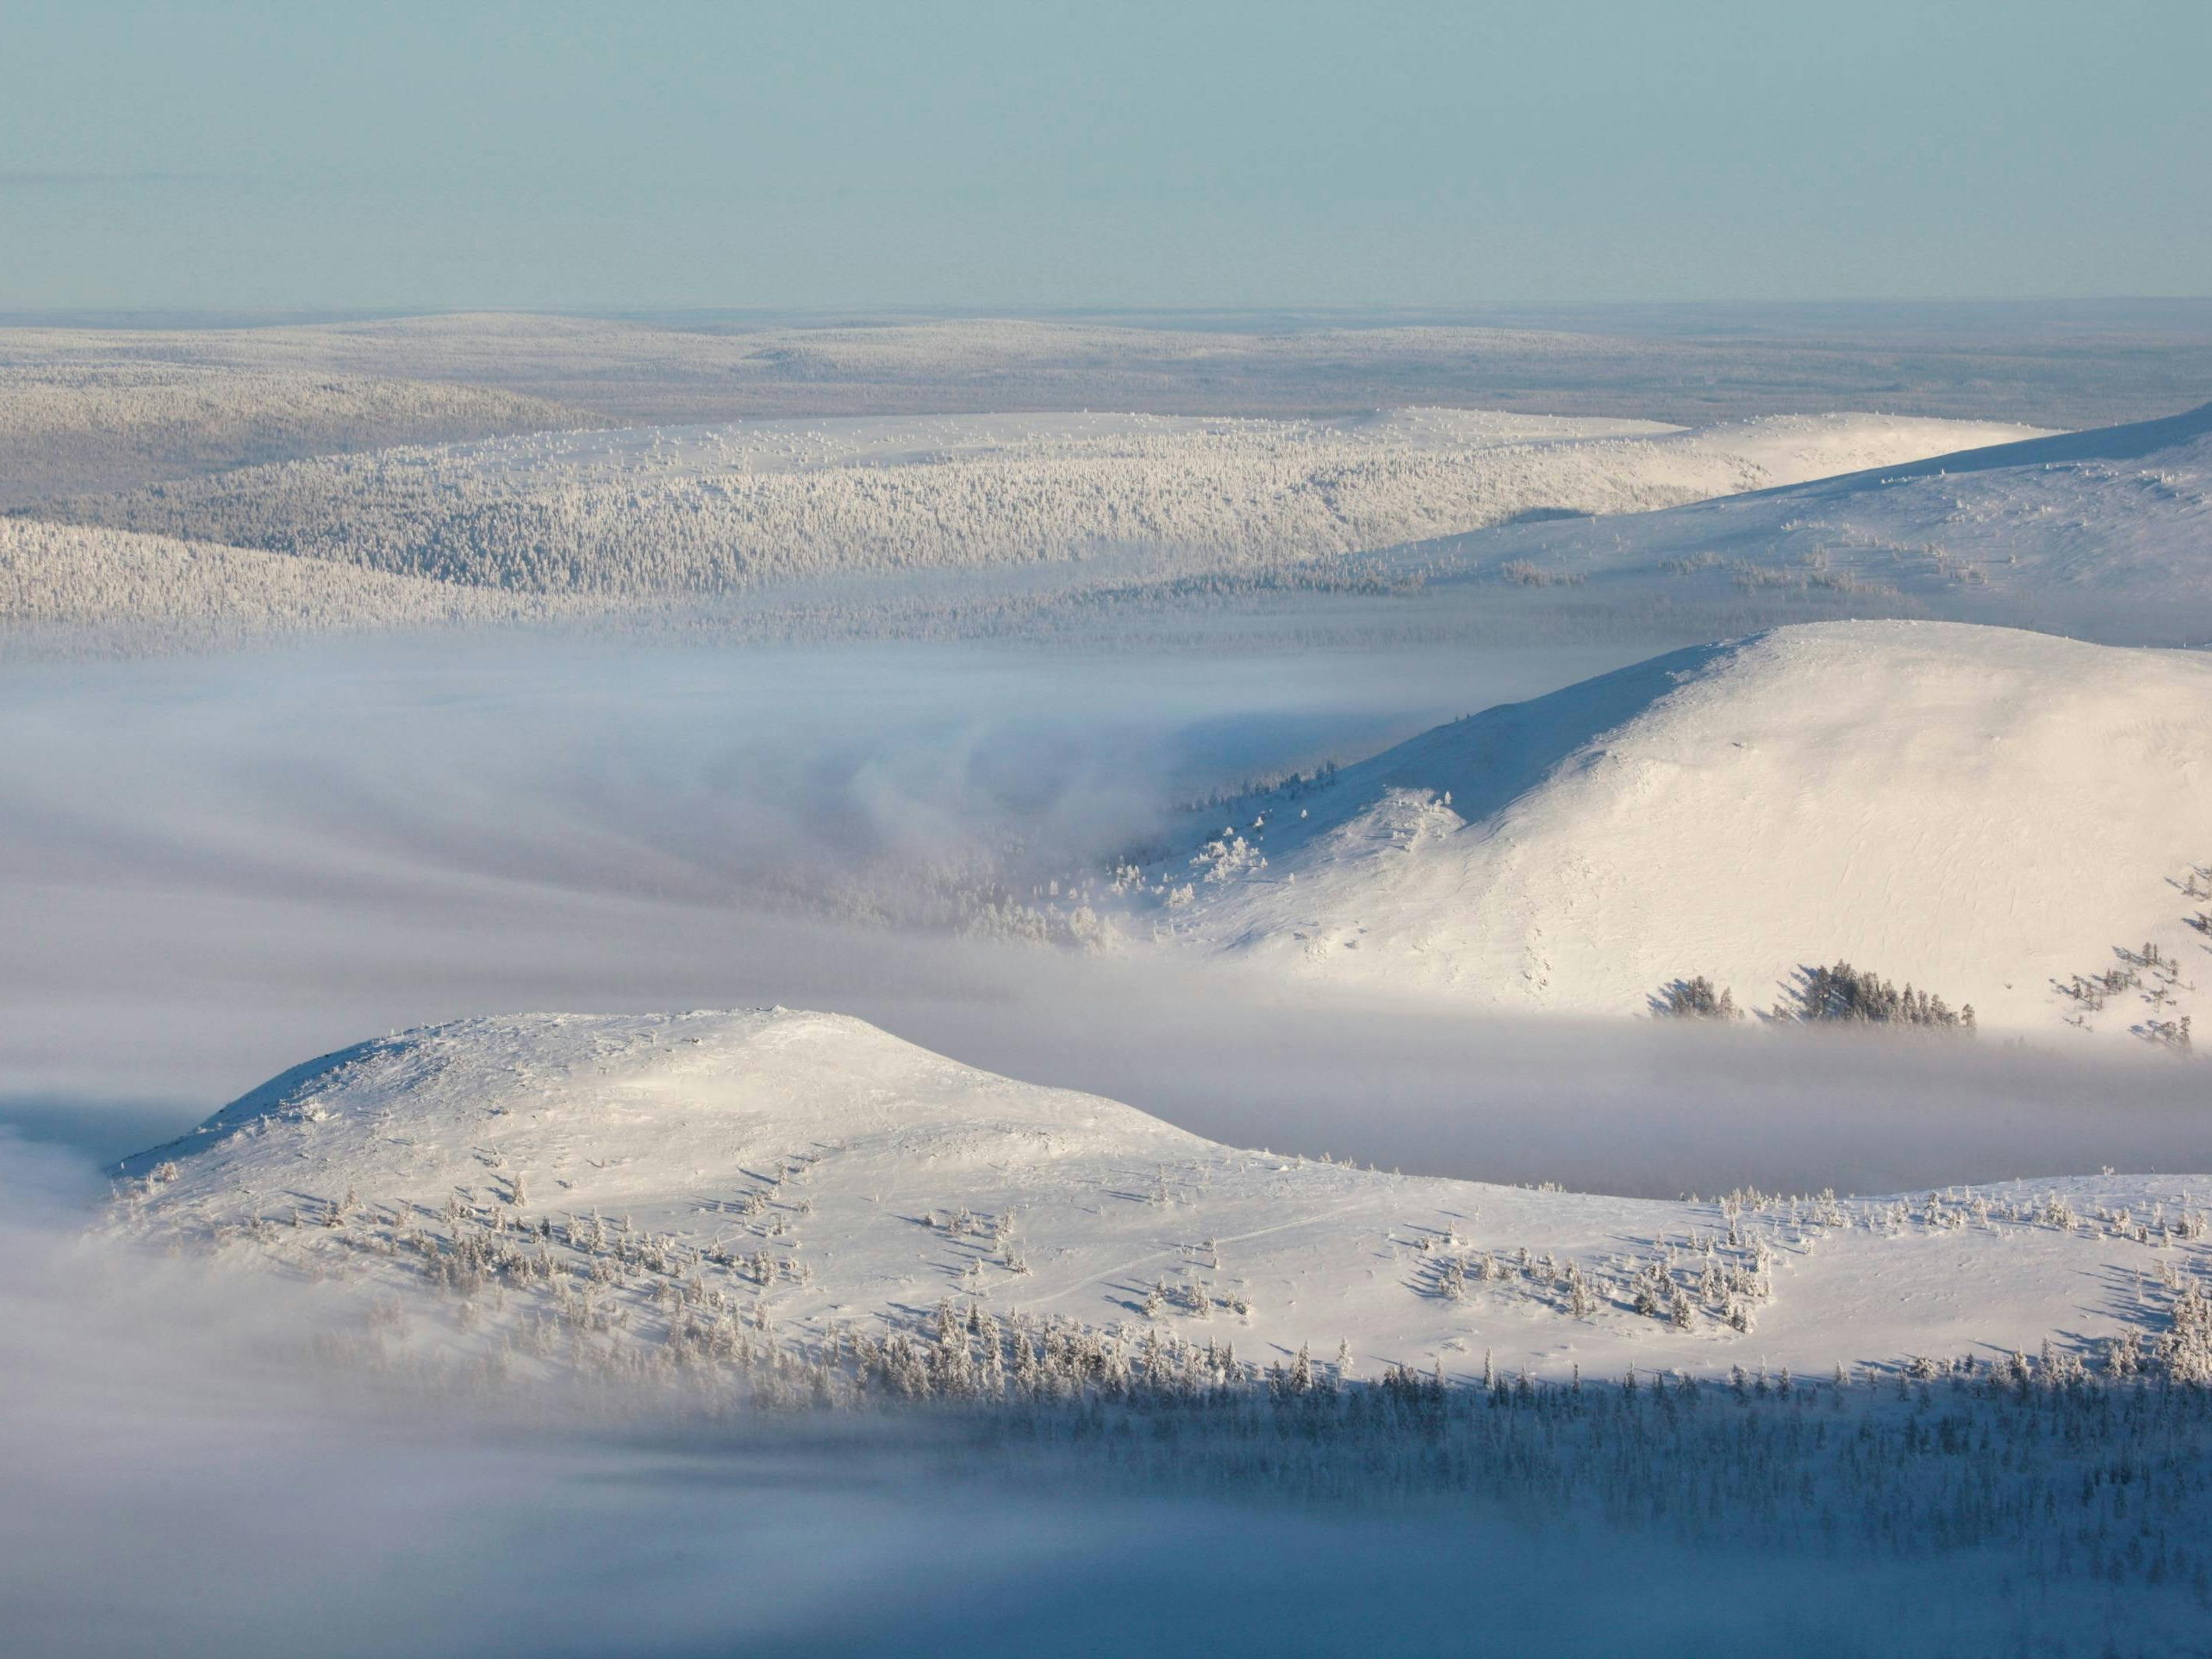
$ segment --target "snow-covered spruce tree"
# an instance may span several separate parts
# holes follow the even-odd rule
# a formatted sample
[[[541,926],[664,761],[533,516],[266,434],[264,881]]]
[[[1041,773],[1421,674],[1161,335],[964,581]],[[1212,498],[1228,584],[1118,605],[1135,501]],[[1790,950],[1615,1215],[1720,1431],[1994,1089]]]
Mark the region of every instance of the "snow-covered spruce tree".
[[[1566,1282],[1570,1312],[1577,1318],[1588,1318],[1595,1313],[1598,1304],[1596,1295],[1588,1279],[1582,1273],[1578,1265],[1571,1263],[1568,1267]]]
[[[1933,1029],[1973,1030],[1974,1022],[1972,1006],[1955,1012],[1942,998],[1907,985],[1901,988],[1871,971],[1861,970],[1841,960],[1832,965],[1802,970],[1795,995],[1794,1018],[1802,1023],[1893,1024]]]
[[[1658,1017],[1728,1021],[1739,1018],[1739,1012],[1728,988],[1717,988],[1708,976],[1701,975],[1671,981],[1650,999],[1651,1012]]]

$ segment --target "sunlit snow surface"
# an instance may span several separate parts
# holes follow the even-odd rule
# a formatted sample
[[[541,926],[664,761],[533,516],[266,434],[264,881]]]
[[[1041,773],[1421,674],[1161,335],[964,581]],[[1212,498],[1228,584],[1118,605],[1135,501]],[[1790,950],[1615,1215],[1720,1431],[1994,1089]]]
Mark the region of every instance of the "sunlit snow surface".
[[[991,558],[1078,552],[1120,580],[1315,554],[1382,575],[1376,594],[1290,593],[1162,647],[1135,629],[1003,647],[723,653],[471,637],[137,665],[11,664],[0,695],[0,849],[9,870],[2,1119],[76,1151],[0,1143],[0,1443],[14,1501],[0,1509],[0,1629],[24,1652],[1467,1651],[1473,1638],[1540,1651],[2187,1652],[2203,1591],[2161,1552],[2203,1532],[2202,1425],[2164,1417],[2135,1444],[2063,1387],[2022,1406],[1985,1381],[2019,1347],[2047,1378],[2168,1333],[2205,1265],[2202,1066],[2130,1028],[2195,1006],[2204,763],[2197,660],[1948,628],[1845,625],[1712,648],[1787,605],[2038,619],[2106,638],[2188,638],[2203,491],[2189,423],[1917,465],[1951,441],[1813,421],[1677,435],[1625,423],[1407,413],[1335,423],[994,416],[513,439],[272,470],[382,536],[427,478],[599,533],[629,495],[679,508],[702,484],[867,501],[928,477],[920,514],[1037,505]],[[941,1305],[1286,1366],[1303,1346],[1330,1382],[1439,1368],[1468,1413],[1485,1364],[1599,1395],[1630,1368],[1710,1376],[1705,1423],[1788,1425],[1919,1485],[1887,1492],[1800,1453],[1676,1456],[1663,1508],[1602,1513],[1570,1419],[1529,1413],[1482,1478],[1315,1495],[1279,1471],[1225,1480],[1203,1442],[1144,1460],[1167,1427],[1017,1455],[943,1418],[701,1419],[654,1395],[539,1395],[565,1374],[655,1376],[680,1308],[763,1347],[932,1332]],[[169,617],[162,643],[376,623],[559,618],[556,602],[272,553],[17,520],[0,529],[0,574],[55,618]],[[1641,1018],[1665,979],[1711,972],[1771,1012],[1796,967],[1839,955],[1978,1007],[1984,1035],[1876,1043],[1764,1023],[1688,1030]],[[1383,547],[1537,508],[1620,511],[1863,465],[1862,477],[1602,523],[1497,525],[1454,546]],[[1219,825],[1171,806],[1333,758],[1329,789]],[[2152,941],[2175,965],[2086,1011],[2056,986]],[[493,1237],[557,1264],[566,1290],[445,1268]],[[1218,487],[1274,514],[1252,549],[1185,513]],[[1788,1538],[1834,1506],[1917,1528],[1885,1544]],[[864,570],[937,556],[866,514],[843,550]],[[496,433],[529,410],[398,399],[392,417]],[[1130,860],[1145,873],[1116,935],[1073,923]],[[1788,1368],[1820,1388],[1740,1407],[1723,1378]],[[1952,1529],[1983,1500],[2045,1511],[1971,1542]],[[1225,828],[1260,850],[1209,890],[1204,842]],[[1093,535],[1099,503],[1141,513],[1111,557]],[[204,1135],[190,1126],[272,1072],[334,1049],[238,1104]],[[1999,1435],[1984,1462],[1943,1437],[1946,1413]],[[106,1188],[90,1165],[183,1133]],[[1972,1356],[1979,1392],[1910,1375]],[[278,495],[219,501],[230,535]],[[1692,1305],[1638,1310],[1656,1272]]]
[[[818,1337],[839,1322],[902,1329],[947,1297],[1099,1327],[1150,1319],[1195,1340],[1222,1334],[1263,1361],[1350,1341],[1354,1365],[1372,1376],[1391,1364],[1465,1373],[1482,1359],[1538,1374],[1789,1365],[1802,1375],[1917,1354],[2002,1356],[2060,1330],[2083,1342],[2137,1320],[2131,1277],[2197,1252],[2212,1182],[2196,1176],[2107,1176],[1846,1203],[1809,1199],[1750,1206],[1642,1201],[1408,1176],[1218,1146],[1100,1097],[1019,1084],[949,1061],[848,1018],[777,1012],[480,1020],[365,1044],[281,1076],[181,1140],[133,1158],[122,1173],[148,1183],[131,1215],[196,1244],[228,1239],[225,1260],[328,1272],[381,1293],[421,1294],[426,1270],[408,1239],[465,1229],[450,1206],[499,1216],[529,1250],[537,1218],[556,1218],[565,1242],[604,1217],[622,1234],[663,1239],[749,1316]],[[1731,1328],[1710,1305],[1683,1326],[1633,1310],[1632,1271],[1666,1258],[1687,1279],[1716,1261],[1757,1328]],[[2118,1224],[2077,1228],[2074,1214],[2160,1218],[2154,1247]],[[651,1340],[654,1310],[641,1292],[626,1310],[635,1340]],[[526,1323],[537,1304],[519,1288],[507,1318]],[[1572,1274],[1588,1278],[1589,1306],[1573,1306]]]
[[[2197,653],[2115,649],[2019,631],[1943,623],[1869,622],[1799,626],[1663,656],[1539,699],[1445,725],[1355,766],[1190,814],[1175,851],[1129,881],[1133,922],[1172,942],[1300,975],[1516,1010],[1642,1014],[1673,980],[1709,975],[1750,1010],[1788,1012],[1806,969],[1845,959],[1977,1010],[1984,1028],[2148,1041],[2212,1010],[2202,990],[2212,883],[2212,659]]]
[[[1842,606],[1903,603],[1939,616],[2020,623],[2063,633],[2126,641],[2197,644],[2212,636],[2212,404],[2163,419],[1984,447],[1681,507],[1620,523],[1512,527],[1446,547],[1408,550],[1394,560],[1447,580],[1520,561],[1545,579],[1649,592],[1685,604],[1716,592],[1825,594]]]
[[[120,1230],[187,1246],[185,1258],[62,1253],[38,1229],[42,1169],[22,1159],[0,1349],[20,1385],[1,1435],[21,1500],[0,1518],[18,1573],[4,1597],[11,1629],[67,1652],[133,1652],[150,1620],[178,1652],[463,1652],[520,1639],[545,1652],[1025,1651],[1462,1651],[1472,1622],[1499,1639],[1597,1652],[1630,1628],[1658,1653],[1787,1641],[1807,1653],[1887,1655],[1992,1650],[2187,1652],[2193,1633],[2204,1427],[2199,1390],[2011,1391],[2002,1345],[2056,1322],[2036,1364],[2110,1365],[2113,1334],[2156,1328],[2201,1267],[2203,1178],[2106,1176],[1872,1202],[1644,1203],[1393,1176],[1218,1147],[1106,1101],[993,1079],[836,1016],[754,1013],[488,1020],[369,1042],[272,1080],[199,1134],[137,1160]],[[1388,1348],[1437,1337],[1457,1428],[1359,1426],[1343,1404],[1117,1409],[1014,1407],[1015,1439],[954,1412],[626,1420],[651,1396],[623,1382],[601,1406],[527,1409],[534,1379],[595,1352],[643,1383],[684,1304],[805,1354],[830,1326],[929,1331],[947,1304],[1030,1331],[1110,1317],[1137,1352],[1201,1339],[1280,1368],[1302,1321],[1352,1328],[1326,1384],[1371,1382]],[[1682,1280],[1718,1261],[1756,1313],[1744,1332],[1697,1308],[1689,1329],[1620,1306],[1612,1266],[1680,1226]],[[549,1345],[538,1290],[432,1277],[487,1237],[561,1261],[606,1322]],[[1980,1381],[1910,1381],[1918,1360],[1841,1389],[1802,1367],[1791,1393],[1770,1386],[1802,1344],[1833,1353],[1838,1338],[1975,1360]],[[250,1594],[211,1598],[187,1589],[244,1551],[272,1578]],[[1662,1364],[1711,1370],[1734,1354],[1759,1394],[1662,1382]],[[1479,1392],[1479,1373],[1519,1359],[1553,1376],[1551,1394]],[[1446,1271],[1503,1256],[1504,1271],[1443,1289]],[[1603,1295],[1597,1309],[1564,1307],[1561,1274]],[[1594,1365],[1640,1365],[1635,1400]],[[1488,1248],[1511,1234],[1546,1248],[1529,1260]],[[318,1364],[293,1358],[302,1331],[319,1332]],[[2135,1440],[2113,1411],[2150,1413]],[[1593,1366],[1576,1392],[1557,1366]]]

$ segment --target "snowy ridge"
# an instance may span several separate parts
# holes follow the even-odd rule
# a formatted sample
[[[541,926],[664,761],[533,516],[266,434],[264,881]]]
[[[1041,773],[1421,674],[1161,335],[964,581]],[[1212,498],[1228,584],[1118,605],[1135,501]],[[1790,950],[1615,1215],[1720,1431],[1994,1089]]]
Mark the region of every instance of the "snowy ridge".
[[[141,357],[126,339],[0,329],[0,507],[15,507],[47,497],[127,488],[236,466],[405,443],[431,443],[591,423],[592,416],[544,400],[472,386],[193,362],[186,350]]]
[[[848,1017],[779,1010],[605,1018],[551,1014],[467,1021],[357,1045],[288,1071],[224,1109],[187,1139],[131,1161],[131,1171],[209,1144],[212,1163],[229,1182],[270,1163],[258,1144],[279,1125],[313,1125],[314,1161],[349,1176],[376,1176],[388,1197],[440,1205],[453,1189],[483,1183],[487,1168],[522,1173],[578,1206],[606,1208],[683,1199],[707,1168],[774,1162],[830,1138],[886,1158],[1012,1164],[1074,1153],[1133,1155],[1193,1140],[1128,1108],[1093,1097],[1024,1085],[952,1063]],[[392,1127],[403,1117],[434,1125],[440,1117],[471,1126],[465,1140],[410,1138],[397,1158]]]
[[[2191,447],[2212,435],[2212,402],[2166,417],[1960,450],[1902,466],[1880,468],[1881,478],[1893,483],[1917,477],[1943,477],[2017,467],[2049,467],[2089,463],[2142,460],[2171,450]],[[1844,493],[1865,480],[1847,475],[1824,482],[1820,493]]]
[[[1888,1200],[1771,1199],[1656,1202],[1396,1175],[1219,1146],[1108,1100],[976,1072],[843,1017],[775,1011],[476,1019],[361,1044],[272,1079],[184,1139],[125,1164],[118,1224],[210,1249],[227,1268],[301,1272],[386,1309],[385,1337],[431,1352],[506,1349],[522,1364],[609,1363],[696,1340],[707,1353],[770,1331],[795,1344],[925,1331],[947,1303],[1033,1328],[1154,1333],[1176,1343],[1226,1342],[1259,1362],[1346,1344],[1353,1371],[1372,1376],[1391,1364],[1474,1375],[1485,1358],[1539,1375],[1785,1364],[1798,1370],[2033,1349],[2050,1334],[2083,1354],[2154,1316],[2174,1274],[2203,1255],[2212,1181],[2200,1176],[2101,1176]]]
[[[1966,450],[1662,512],[1631,523],[1501,530],[1437,557],[1436,549],[1401,556],[1449,573],[1468,558],[1492,572],[1509,565],[1553,581],[1656,576],[1669,589],[1790,589],[1828,594],[1838,601],[1901,599],[1960,618],[2028,619],[2074,632],[2197,641],[2212,632],[2212,404],[2160,420]]]
[[[393,573],[484,586],[609,596],[714,593],[769,580],[847,574],[1005,567],[1121,556],[1156,577],[1283,567],[1500,524],[1525,514],[1629,514],[2021,435],[2019,426],[1863,416],[1785,416],[1683,431],[1650,422],[1413,409],[1354,419],[1292,422],[1074,414],[856,420],[562,433],[306,460],[123,495],[40,504],[39,517],[316,556]]]
[[[505,622],[574,613],[561,599],[495,592],[313,559],[157,536],[0,517],[0,625],[15,643],[46,637],[64,643],[93,639],[133,647],[222,644],[297,633]]]
[[[1212,811],[1175,854],[1137,875],[1138,918],[1181,945],[1283,969],[1509,1008],[1639,1015],[1672,980],[1708,975],[1748,1008],[1786,1007],[1801,970],[1841,959],[1976,1009],[1984,1027],[2148,1038],[2212,1008],[2205,924],[2212,867],[2212,660],[2193,653],[2104,647],[1963,623],[1813,623],[1671,654],[1553,694],[1442,726],[1354,767]]]

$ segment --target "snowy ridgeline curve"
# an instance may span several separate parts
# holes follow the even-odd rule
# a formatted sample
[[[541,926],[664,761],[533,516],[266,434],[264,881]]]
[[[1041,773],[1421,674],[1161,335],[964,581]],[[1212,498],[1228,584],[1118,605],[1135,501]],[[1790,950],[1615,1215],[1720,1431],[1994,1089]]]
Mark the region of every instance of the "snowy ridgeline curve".
[[[2212,633],[2212,404],[2168,418],[1984,447],[1680,507],[1605,526],[1557,524],[1504,529],[1452,550],[1419,550],[1431,578],[1474,567],[1530,582],[1599,582],[1609,578],[1656,578],[1681,600],[1705,589],[1826,594],[1840,601],[1905,601],[1963,617],[2024,620],[2073,632],[2197,642]]]
[[[861,419],[559,433],[313,459],[23,509],[38,518],[283,552],[455,583],[615,598],[723,592],[767,581],[842,574],[998,567],[1117,556],[1158,576],[1274,568],[1498,525],[1524,514],[1627,514],[2021,437],[2029,429],[1991,423],[1851,415],[1777,417],[1687,430],[1642,422],[1407,409],[1352,420],[1290,421],[1068,414]]]
[[[475,588],[306,557],[106,529],[0,518],[0,617],[16,644],[49,637],[55,643],[109,641],[135,648],[218,645],[285,635],[555,619],[577,611],[562,598]]]
[[[1841,961],[1974,1010],[1983,1028],[2111,1036],[2185,1051],[2212,987],[2212,657],[2192,652],[2109,647],[2005,629],[1946,623],[1854,622],[1806,624],[1669,654],[1524,702],[1441,726],[1362,763],[1194,811],[1168,855],[1131,864],[1091,903],[1139,935],[1295,972],[1503,1008],[1640,1015],[1677,981],[1705,977],[1745,1012],[1801,1012],[1812,972]]]
[[[1018,1082],[957,1064],[849,1018],[781,1010],[630,1016],[537,1015],[473,1020],[369,1042],[283,1073],[178,1141],[130,1159],[119,1169],[116,1228],[210,1251],[225,1271],[273,1270],[322,1281],[387,1358],[647,1377],[723,1364],[939,1365],[955,1332],[991,1334],[963,1389],[1035,1392],[1052,1375],[1144,1363],[1233,1382],[1276,1364],[1378,1381],[1406,1370],[1445,1379],[1791,1369],[1802,1378],[1865,1364],[1923,1374],[2036,1353],[2044,1370],[2207,1377],[2209,1177],[2108,1175],[1875,1200],[1736,1194],[1717,1201],[1648,1201],[1400,1175],[1216,1145],[1107,1099]]]
[[[182,360],[183,356],[136,356],[127,336],[72,336],[59,331],[0,331],[0,507],[21,506],[47,497],[118,489],[308,455],[593,424],[592,416],[552,403],[485,387]]]

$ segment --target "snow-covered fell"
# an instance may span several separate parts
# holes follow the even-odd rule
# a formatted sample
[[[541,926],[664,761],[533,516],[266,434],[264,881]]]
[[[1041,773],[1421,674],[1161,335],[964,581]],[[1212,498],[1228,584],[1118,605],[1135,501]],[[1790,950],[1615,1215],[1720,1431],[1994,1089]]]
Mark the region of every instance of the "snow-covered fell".
[[[1634,513],[2023,435],[2020,426],[1860,415],[1775,417],[1686,430],[1642,422],[1411,409],[1350,419],[1288,421],[1077,414],[911,417],[539,434],[482,443],[392,449],[248,469],[123,495],[40,504],[40,517],[298,554],[447,581],[609,597],[717,592],[769,580],[841,574],[1006,567],[1119,556],[1158,575],[1271,568],[1502,524],[1522,514]]]
[[[42,639],[76,645],[91,639],[128,646],[208,646],[300,633],[485,623],[558,617],[574,609],[556,598],[506,592],[365,569],[351,564],[131,532],[0,517],[0,635],[10,647]]]
[[[1471,558],[1492,572],[1511,566],[1522,578],[1577,580],[1655,576],[1686,599],[1700,586],[1826,592],[1841,603],[1899,600],[1958,617],[2027,620],[2071,632],[2197,641],[2212,635],[2212,404],[2169,418],[1977,448],[1656,513],[1630,522],[1502,530],[1453,550],[1442,563]]]
[[[1802,625],[1670,655],[1443,726],[1335,775],[1215,808],[1138,882],[1139,921],[1183,945],[1295,971],[1510,1008],[1636,1014],[1675,978],[1706,975],[1756,1010],[1785,1005],[1801,969],[1841,960],[1975,1008],[1984,1028],[2161,1035],[2154,1028],[2212,1010],[2206,914],[2212,900],[2212,659],[2190,653],[2102,647],[2016,630],[1953,623],[1864,622]],[[2076,995],[2077,977],[2137,981]]]
[[[119,489],[306,455],[588,424],[593,418],[574,409],[484,387],[192,361],[191,347],[167,352],[119,333],[0,329],[0,507],[15,507],[46,497]]]
[[[1801,1372],[1918,1354],[1990,1358],[2057,1337],[2069,1347],[2096,1344],[2134,1318],[2111,1287],[2203,1237],[2212,1181],[2201,1176],[2101,1176],[1887,1200],[1779,1200],[1657,1202],[1390,1174],[1214,1145],[1110,1100],[997,1078],[914,1047],[850,1018],[775,1011],[475,1019],[363,1043],[285,1073],[219,1113],[198,1132],[126,1163],[120,1224],[212,1250],[228,1270],[281,1269],[359,1293],[383,1340],[425,1353],[501,1352],[516,1363],[633,1358],[684,1340],[707,1353],[772,1334],[811,1352],[829,1335],[924,1332],[944,1304],[1094,1332],[1122,1326],[1186,1343],[1231,1341],[1246,1363],[1348,1345],[1354,1375],[1399,1363],[1469,1376],[1483,1360],[1545,1374],[1789,1364]]]

